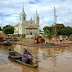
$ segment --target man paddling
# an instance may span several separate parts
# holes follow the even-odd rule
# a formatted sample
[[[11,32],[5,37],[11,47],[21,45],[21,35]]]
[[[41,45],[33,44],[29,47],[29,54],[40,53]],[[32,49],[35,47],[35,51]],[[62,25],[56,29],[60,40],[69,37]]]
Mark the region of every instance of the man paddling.
[[[27,50],[29,49],[25,48],[24,49],[22,52],[22,61],[29,64],[33,59],[31,53]]]

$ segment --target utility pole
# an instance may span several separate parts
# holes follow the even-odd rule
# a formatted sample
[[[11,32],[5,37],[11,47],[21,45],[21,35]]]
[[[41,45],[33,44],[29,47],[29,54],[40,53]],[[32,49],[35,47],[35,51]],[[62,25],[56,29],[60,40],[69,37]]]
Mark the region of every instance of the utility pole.
[[[57,21],[56,10],[54,6],[54,25],[55,37],[56,39],[56,23]]]

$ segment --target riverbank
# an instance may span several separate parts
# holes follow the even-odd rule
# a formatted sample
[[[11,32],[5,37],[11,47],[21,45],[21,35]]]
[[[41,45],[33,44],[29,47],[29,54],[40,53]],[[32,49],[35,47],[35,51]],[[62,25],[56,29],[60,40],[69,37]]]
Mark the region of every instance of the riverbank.
[[[58,45],[56,41],[54,41],[54,44],[56,45],[47,46],[49,45],[43,45],[43,43],[39,43],[35,44],[33,39],[22,39],[21,41],[17,42],[17,44],[26,46],[37,47],[45,47],[43,48],[48,47],[68,47],[72,45],[72,41],[67,41],[61,42],[63,43],[58,42]],[[48,39],[44,40],[47,42],[48,42]],[[51,40],[50,43],[53,43]]]

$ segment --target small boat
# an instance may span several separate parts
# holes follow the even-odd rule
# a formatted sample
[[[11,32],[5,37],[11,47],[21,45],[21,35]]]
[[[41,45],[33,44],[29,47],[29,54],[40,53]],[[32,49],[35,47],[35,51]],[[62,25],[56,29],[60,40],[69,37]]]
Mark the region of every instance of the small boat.
[[[13,44],[9,41],[4,41],[4,45],[8,45],[8,46]]]
[[[36,68],[38,67],[38,61],[36,61],[34,62],[36,63],[32,62],[28,64],[22,61],[22,55],[19,53],[15,51],[10,48],[8,49],[9,51],[9,57],[13,59],[15,61],[24,65],[29,67]]]
[[[54,45],[54,43],[53,43],[43,43],[43,45],[49,45],[47,46]]]
[[[3,45],[4,43],[5,42],[0,42],[0,45]]]
[[[13,42],[19,41],[21,40],[15,39],[11,39],[8,41],[15,41]]]

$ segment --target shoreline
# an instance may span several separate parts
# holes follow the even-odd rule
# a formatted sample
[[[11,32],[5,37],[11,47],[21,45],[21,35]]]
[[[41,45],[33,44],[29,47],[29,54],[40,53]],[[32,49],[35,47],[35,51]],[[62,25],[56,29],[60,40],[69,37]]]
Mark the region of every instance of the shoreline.
[[[57,44],[55,43],[57,42],[53,43],[56,45],[50,45],[51,46],[47,45],[42,45],[44,44],[40,43],[35,44],[33,39],[22,39],[21,41],[17,42],[17,44],[26,46],[33,47],[43,47],[41,48],[45,47],[43,48],[49,47],[54,48],[52,47],[57,47],[55,48],[60,47],[67,47],[72,46],[72,41],[68,42],[70,41],[63,43],[59,44],[61,43]],[[51,41],[50,43],[52,43]]]

